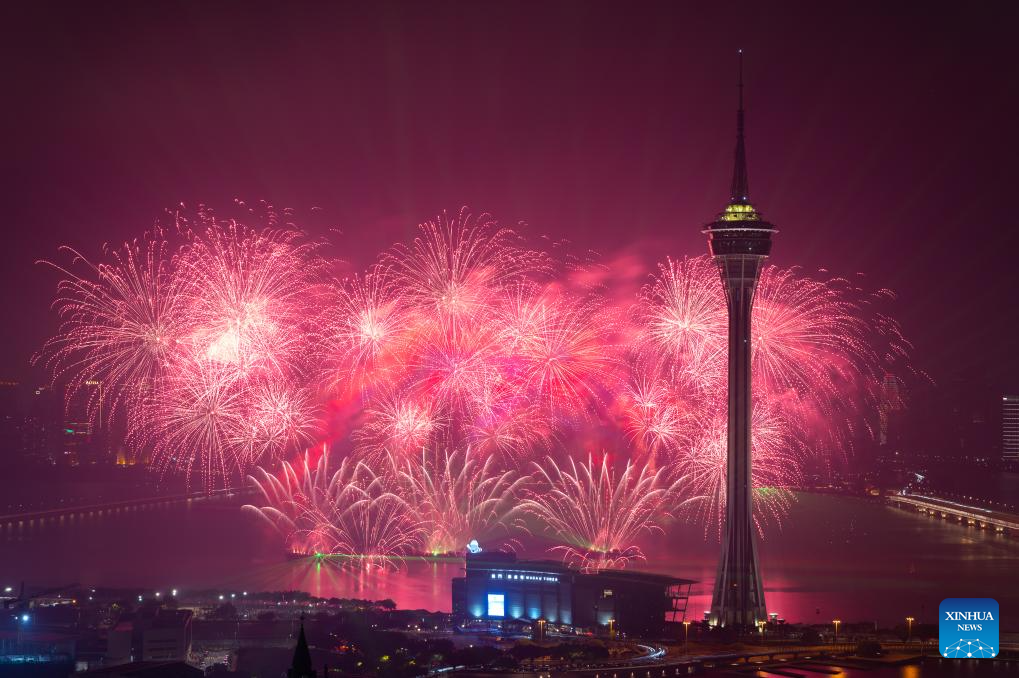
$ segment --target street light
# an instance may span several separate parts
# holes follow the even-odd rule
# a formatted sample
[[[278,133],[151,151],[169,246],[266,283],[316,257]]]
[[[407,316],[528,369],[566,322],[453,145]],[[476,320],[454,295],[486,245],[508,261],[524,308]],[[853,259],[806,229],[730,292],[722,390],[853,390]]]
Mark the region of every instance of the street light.
[[[912,623],[914,622],[914,618],[908,615],[906,618],[908,630],[907,635],[907,643],[911,642],[911,633]]]
[[[688,651],[688,636],[690,621],[686,620],[683,621],[684,629],[684,652],[687,653]]]
[[[834,631],[834,639],[833,644],[837,644],[838,632],[839,625],[842,621],[839,619],[833,619]]]

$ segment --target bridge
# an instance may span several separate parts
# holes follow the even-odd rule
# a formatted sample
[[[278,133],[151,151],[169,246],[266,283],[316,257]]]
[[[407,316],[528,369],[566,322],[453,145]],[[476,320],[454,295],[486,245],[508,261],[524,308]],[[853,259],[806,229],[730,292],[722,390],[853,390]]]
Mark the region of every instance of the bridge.
[[[80,518],[116,514],[127,511],[144,510],[203,501],[233,498],[250,494],[253,489],[244,487],[215,490],[210,492],[199,492],[184,494],[172,494],[84,505],[61,507],[0,515],[0,527],[7,526],[7,528],[39,525],[65,518]]]
[[[961,503],[936,497],[914,494],[888,495],[887,500],[892,505],[963,524],[1002,533],[1006,533],[1019,536],[1019,515]]]

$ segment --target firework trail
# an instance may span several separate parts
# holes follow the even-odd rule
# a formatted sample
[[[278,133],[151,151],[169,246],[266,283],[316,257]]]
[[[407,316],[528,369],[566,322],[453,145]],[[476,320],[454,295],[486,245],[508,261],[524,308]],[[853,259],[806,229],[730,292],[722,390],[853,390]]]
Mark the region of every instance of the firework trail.
[[[675,483],[669,481],[664,470],[651,471],[647,466],[637,467],[628,460],[621,474],[611,468],[607,456],[598,464],[589,456],[586,463],[576,463],[572,458],[562,465],[549,456],[543,464],[535,464],[535,475],[541,487],[530,492],[522,507],[556,537],[566,543],[553,547],[552,551],[560,553],[565,562],[589,571],[605,568],[623,568],[631,561],[644,559],[643,553],[635,543],[640,536],[663,531],[661,522],[667,517],[674,499]]]
[[[374,472],[366,463],[343,459],[336,470],[331,473],[328,448],[323,446],[318,462],[312,465],[309,452],[305,454],[299,467],[283,461],[277,475],[260,468],[249,479],[261,494],[264,506],[245,505],[242,509],[255,513],[282,534],[291,552],[304,555],[351,555],[351,565],[368,568],[398,567],[404,557],[420,551],[426,527],[415,518],[413,508],[396,492],[393,482]]]
[[[470,449],[454,450],[424,449],[417,458],[391,457],[389,462],[408,501],[426,525],[425,552],[435,555],[463,550],[471,539],[485,540],[508,536],[511,530],[520,530],[518,497],[527,479],[514,471],[500,469],[493,457],[481,458]]]

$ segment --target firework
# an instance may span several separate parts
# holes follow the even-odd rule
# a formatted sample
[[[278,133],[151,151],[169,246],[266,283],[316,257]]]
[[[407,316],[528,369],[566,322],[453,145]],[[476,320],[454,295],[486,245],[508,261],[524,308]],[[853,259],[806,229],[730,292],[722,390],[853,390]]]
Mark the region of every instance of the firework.
[[[323,330],[325,361],[333,389],[346,380],[355,389],[369,387],[381,380],[395,367],[394,363],[399,360],[404,343],[409,338],[414,320],[408,305],[404,303],[401,290],[395,286],[386,268],[376,267],[363,276],[356,276],[336,286],[332,303],[325,309]]]
[[[727,318],[724,297],[715,264],[707,257],[693,257],[677,261],[670,259],[659,265],[659,277],[641,290],[637,310],[642,340],[651,344],[671,361],[682,369],[714,363],[726,354]]]
[[[604,308],[597,299],[555,296],[546,294],[520,309],[514,316],[520,320],[506,325],[509,329],[504,335],[504,340],[512,342],[520,365],[520,378],[524,389],[554,413],[560,411],[581,412],[585,404],[598,401],[608,389],[618,362],[611,341],[610,321]]]
[[[209,359],[193,359],[189,364],[177,363],[157,389],[148,394],[132,416],[141,418],[129,432],[130,438],[139,448],[151,450],[153,465],[163,470],[182,473],[190,483],[193,475],[197,474],[206,489],[226,485],[241,472],[244,458],[242,445],[246,406],[243,385],[236,375],[222,370]]]
[[[547,270],[546,257],[540,253],[522,248],[517,235],[511,229],[501,228],[487,213],[475,217],[465,207],[453,218],[444,213],[436,219],[419,226],[420,234],[409,247],[398,243],[383,259],[391,267],[398,282],[411,303],[447,327],[453,327],[489,314],[492,300],[506,286]]]
[[[111,262],[94,264],[70,248],[63,248],[73,256],[72,267],[79,264],[85,269],[79,272],[50,263],[67,277],[59,283],[55,306],[62,319],[60,330],[35,361],[45,360],[57,379],[67,378],[69,396],[80,390],[86,382],[93,381],[105,385],[100,392],[112,400],[113,410],[130,407],[143,388],[151,388],[160,380],[178,348],[177,343],[185,333],[183,308],[179,302],[178,286],[172,273],[168,246],[161,230],[156,229],[141,242],[127,243],[121,249],[108,252]],[[88,404],[92,412],[105,403],[95,401]]]
[[[756,399],[752,414],[752,453],[753,515],[758,531],[763,535],[764,527],[770,520],[779,525],[792,500],[789,490],[802,480],[801,472],[806,451],[790,429],[790,424],[771,403]],[[680,507],[680,515],[703,527],[706,536],[720,537],[725,515],[727,475],[727,412],[722,409],[703,417],[689,446],[677,455],[672,472],[679,478],[677,490],[684,499]]]
[[[300,242],[301,235],[298,231],[277,229],[257,231],[232,220],[218,221],[204,214],[200,222],[205,228],[191,233],[191,240],[180,255],[176,277],[180,282],[182,302],[191,317],[194,328],[189,340],[195,353],[243,376],[264,375],[289,377],[300,371],[303,357],[308,354],[310,345],[308,326],[316,321],[317,278],[313,275],[316,262],[313,245]]]
[[[316,464],[311,463],[311,452],[305,454],[299,467],[284,461],[275,475],[260,468],[250,480],[261,494],[264,506],[245,505],[244,510],[253,512],[280,532],[291,552],[303,555],[338,555],[351,556],[349,563],[366,568],[382,568],[398,566],[402,558],[420,551],[425,526],[415,518],[412,508],[394,489],[392,482],[377,474],[366,463],[343,459],[335,471],[331,471],[329,449],[324,446]]]
[[[682,402],[671,390],[668,383],[660,378],[650,377],[638,373],[622,394],[624,425],[625,432],[635,443],[638,451],[653,458],[663,453],[680,448],[689,437],[692,428],[690,416],[686,413]]]
[[[306,513],[286,513],[290,494],[266,502],[294,522],[289,538],[303,550],[385,552],[393,539],[370,537],[388,514],[399,516],[411,505],[421,523],[405,546],[444,551],[520,517],[503,502],[533,475],[546,489],[526,501],[531,520],[544,521],[566,559],[590,567],[622,565],[640,555],[635,538],[662,528],[658,516],[674,513],[717,535],[724,514],[727,383],[727,313],[717,270],[709,256],[667,260],[635,299],[610,298],[612,268],[573,262],[558,271],[548,254],[526,248],[517,233],[465,210],[424,223],[417,238],[383,253],[365,272],[337,281],[319,245],[269,211],[266,227],[257,228],[201,210],[189,217],[175,212],[173,233],[157,229],[142,241],[109,251],[102,264],[74,254],[54,302],[63,324],[40,356],[72,394],[94,380],[92,410],[108,405],[127,424],[129,445],[167,475],[178,474],[209,489],[229,484],[329,436],[325,429],[349,432],[351,456],[340,463],[337,478],[317,466],[308,468],[330,492],[302,495]],[[759,526],[780,521],[806,468],[830,464],[872,426],[877,384],[886,372],[900,371],[910,351],[894,320],[880,310],[890,293],[869,294],[846,280],[805,276],[799,270],[768,267],[761,274],[753,316],[755,516]],[[564,448],[614,428],[626,442],[617,468],[606,461],[575,464]],[[286,465],[277,476],[259,470],[264,487],[291,487]],[[334,500],[373,509],[338,510]],[[539,470],[531,471],[536,455],[549,455]]]
[[[556,420],[540,405],[507,391],[502,391],[499,396],[484,399],[471,420],[466,424],[464,437],[469,445],[479,453],[487,457],[495,456],[515,465],[533,450],[542,449],[549,450],[556,440]]]
[[[417,398],[400,391],[390,391],[385,394],[372,398],[365,407],[364,414],[367,422],[354,431],[353,439],[362,456],[369,458],[378,458],[387,454],[414,454],[427,445],[442,432],[444,423],[441,411],[435,409],[435,401],[427,398]]]
[[[480,458],[469,450],[442,450],[436,448],[423,450],[417,458],[391,457],[390,461],[408,500],[428,527],[424,550],[432,555],[463,550],[471,539],[487,540],[508,535],[511,530],[520,528],[517,498],[527,479],[512,471],[499,469],[493,457]]]
[[[174,235],[182,240],[175,249],[159,227],[141,243],[130,243],[108,253],[109,261],[93,265],[76,254],[72,265],[85,265],[80,275],[60,268],[68,277],[59,284],[56,306],[64,320],[60,334],[49,342],[44,353],[57,379],[66,379],[68,399],[89,382],[99,383],[90,406],[92,418],[104,403],[128,424],[128,441],[139,457],[149,457],[162,472],[183,475],[190,483],[196,476],[207,489],[237,481],[255,464],[273,460],[288,449],[301,449],[311,439],[318,404],[313,401],[308,359],[321,267],[314,245],[302,242],[298,231],[283,229],[255,230],[200,209],[192,218],[176,213]]]
[[[895,369],[910,348],[892,319],[872,311],[872,298],[843,279],[816,280],[801,275],[795,270],[768,266],[762,273],[754,305],[752,359],[755,403],[768,401],[769,421],[781,420],[795,442],[811,441],[811,454],[824,465],[832,452],[846,449],[858,432],[859,422],[872,412],[878,376]],[[726,392],[726,325],[724,299],[716,270],[708,256],[663,264],[659,277],[643,289],[635,309],[637,340],[631,355],[631,384],[622,401],[629,435],[647,448],[674,453],[697,443],[679,429],[690,431],[713,412],[724,411]],[[685,412],[694,415],[685,426],[680,419]]]
[[[540,487],[530,493],[523,505],[524,510],[542,523],[551,534],[565,543],[551,548],[563,557],[564,562],[589,570],[625,567],[630,561],[645,558],[636,541],[641,536],[662,531],[662,521],[668,516],[675,487],[662,469],[652,471],[644,465],[639,469],[628,460],[622,472],[615,471],[604,456],[599,464],[589,457],[586,463],[577,463],[571,458],[563,465],[550,457],[542,464],[534,464]]]

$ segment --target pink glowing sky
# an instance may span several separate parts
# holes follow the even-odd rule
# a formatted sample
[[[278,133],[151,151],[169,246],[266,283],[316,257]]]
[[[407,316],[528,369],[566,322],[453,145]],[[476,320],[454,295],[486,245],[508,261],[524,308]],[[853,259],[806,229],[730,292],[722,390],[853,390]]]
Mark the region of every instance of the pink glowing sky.
[[[66,242],[86,252],[136,235],[176,201],[226,206],[236,197],[295,207],[313,233],[333,234],[339,252],[360,270],[393,242],[408,240],[417,222],[467,203],[508,223],[526,220],[525,234],[570,239],[577,253],[595,249],[611,262],[629,261],[640,278],[662,257],[705,252],[701,228],[727,199],[733,140],[735,50],[747,52],[747,128],[752,198],[778,228],[774,262],[847,275],[865,271],[872,287],[891,287],[901,294],[897,315],[916,345],[914,359],[937,379],[959,374],[1019,384],[1019,352],[1012,350],[1019,316],[999,311],[1013,305],[1011,248],[1019,245],[1009,205],[1015,182],[1016,61],[1009,48],[1016,10],[982,6],[951,14],[932,7],[783,5],[725,3],[715,8],[676,4],[536,3],[309,4],[254,8],[245,3],[88,4],[2,10],[4,75],[6,251],[0,295],[11,322],[0,340],[2,376],[24,377],[29,356],[58,322],[47,309],[57,274],[33,264]]]

